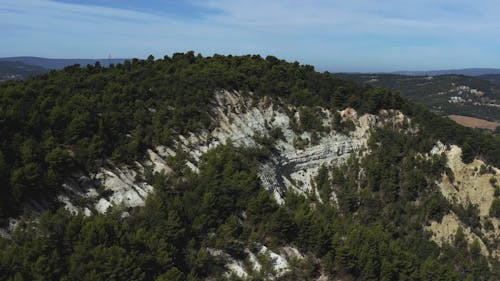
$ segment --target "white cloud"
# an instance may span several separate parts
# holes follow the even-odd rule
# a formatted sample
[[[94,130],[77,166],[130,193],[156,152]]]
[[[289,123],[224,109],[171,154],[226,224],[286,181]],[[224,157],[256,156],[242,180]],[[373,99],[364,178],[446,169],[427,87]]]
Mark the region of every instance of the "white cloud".
[[[497,16],[490,12],[499,9],[500,5],[493,1],[485,1],[480,3],[467,1],[422,0],[418,1],[396,0],[385,0],[375,1],[371,0],[329,1],[324,0],[304,1],[296,1],[292,0],[282,1],[253,0],[249,1],[215,0],[199,2],[199,4],[226,11],[217,15],[213,19],[220,23],[245,26],[298,29],[311,28],[332,28],[341,27],[350,30],[370,32],[398,32],[413,28],[428,32],[436,29],[456,31],[474,31],[497,30],[500,25]],[[453,8],[458,5],[462,7],[462,13],[453,12]]]

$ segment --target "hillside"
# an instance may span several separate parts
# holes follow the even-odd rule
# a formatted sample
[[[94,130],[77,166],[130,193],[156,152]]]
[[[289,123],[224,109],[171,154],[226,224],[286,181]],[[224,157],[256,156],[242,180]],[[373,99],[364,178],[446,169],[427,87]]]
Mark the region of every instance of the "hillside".
[[[107,67],[111,64],[123,63],[124,59],[57,59],[34,57],[7,57],[3,58],[0,58],[0,82],[11,80],[23,80],[35,75],[46,73],[52,70],[59,70],[69,66],[75,65],[77,64],[82,66],[95,65],[98,61],[103,67]]]
[[[420,71],[399,71],[392,74],[416,76],[427,76],[450,75],[455,75],[472,76],[495,75],[500,75],[500,69],[496,68],[467,68],[463,69],[454,69],[442,70]]]
[[[496,84],[500,84],[500,74],[485,74],[478,77],[484,80],[490,81],[491,83]]]
[[[25,79],[34,75],[40,74],[48,72],[48,69],[39,66],[29,65],[21,62],[11,61],[13,62],[7,61],[0,61],[0,82],[8,80],[21,80]]]
[[[98,65],[83,67],[73,66],[25,80],[0,83],[0,208],[3,229],[0,241],[0,280],[495,280],[499,279],[500,192],[498,187],[500,160],[500,136],[460,126],[404,99],[394,92],[340,79],[336,75],[316,72],[312,66],[289,63],[271,56],[222,56],[204,57],[191,52],[161,59],[133,60],[105,68]]]
[[[400,93],[406,98],[412,101],[426,105],[434,112],[441,115],[460,115],[469,116],[496,122],[500,122],[500,86],[485,79],[478,77],[455,75],[425,76],[410,76],[386,74],[336,74],[341,78],[373,86],[384,87]]]

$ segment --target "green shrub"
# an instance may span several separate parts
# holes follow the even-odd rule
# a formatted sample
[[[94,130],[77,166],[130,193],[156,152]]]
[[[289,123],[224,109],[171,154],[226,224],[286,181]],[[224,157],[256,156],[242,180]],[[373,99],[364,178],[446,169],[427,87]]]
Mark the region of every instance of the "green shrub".
[[[490,216],[495,217],[500,219],[500,198],[495,198],[492,203],[489,212]]]

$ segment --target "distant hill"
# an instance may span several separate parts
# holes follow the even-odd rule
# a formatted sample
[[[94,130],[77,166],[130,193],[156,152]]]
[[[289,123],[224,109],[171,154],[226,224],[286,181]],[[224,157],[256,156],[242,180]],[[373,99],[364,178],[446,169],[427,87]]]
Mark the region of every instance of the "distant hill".
[[[13,80],[22,80],[34,75],[41,74],[49,71],[49,69],[39,66],[35,65],[31,65],[20,62],[0,61],[0,81]]]
[[[500,74],[485,74],[477,77],[480,78],[484,80],[486,80],[494,84],[500,84]]]
[[[5,58],[0,58],[0,62],[21,62],[25,64],[30,65],[37,66],[49,69],[61,69],[67,66],[78,64],[85,66],[89,64],[94,65],[98,60],[102,66],[109,66],[109,64],[114,64],[121,63],[126,59],[58,59],[35,57],[7,57]]]
[[[477,76],[493,74],[500,74],[500,69],[494,68],[469,68],[465,69],[445,70],[418,71],[398,71],[391,74],[407,75],[414,76],[440,75],[456,75]]]
[[[124,63],[125,59],[58,59],[35,57],[7,57],[5,58],[0,58],[0,82],[8,80],[23,80],[34,75],[45,73],[51,70],[58,70],[68,66],[78,64],[82,66],[94,65],[98,60],[102,66],[106,67],[112,64]]]
[[[420,76],[414,76],[390,74],[350,74],[336,74],[337,76],[345,79],[378,87],[384,87],[399,92],[408,99],[425,105],[435,112],[442,115],[460,115],[478,118],[496,122],[500,122],[500,85],[489,81],[500,78],[500,76],[492,75],[477,77],[458,75]]]

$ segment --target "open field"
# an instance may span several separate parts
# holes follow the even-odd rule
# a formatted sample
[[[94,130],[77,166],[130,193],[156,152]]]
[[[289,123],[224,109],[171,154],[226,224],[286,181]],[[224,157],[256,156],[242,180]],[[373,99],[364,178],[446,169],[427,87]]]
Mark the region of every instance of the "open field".
[[[476,128],[480,128],[484,129],[495,130],[499,125],[500,127],[500,123],[497,122],[493,122],[477,118],[465,116],[457,115],[449,115],[448,117],[453,120],[459,124],[467,127]]]

